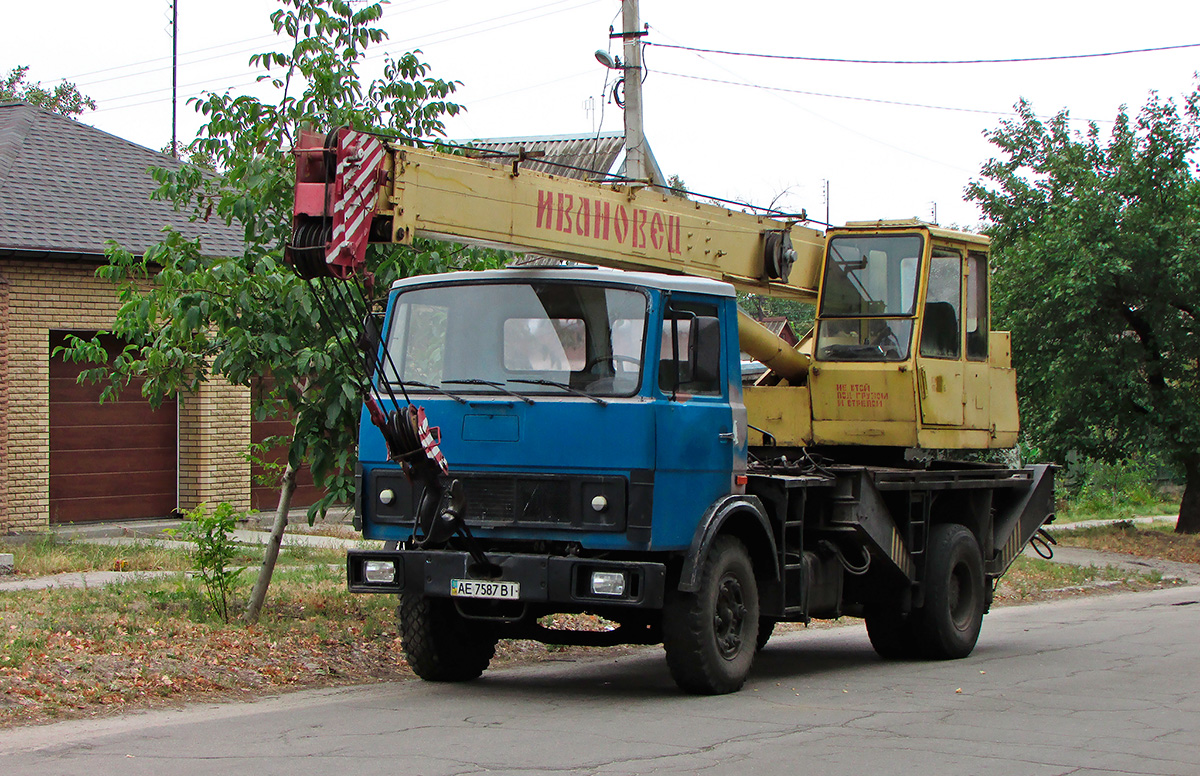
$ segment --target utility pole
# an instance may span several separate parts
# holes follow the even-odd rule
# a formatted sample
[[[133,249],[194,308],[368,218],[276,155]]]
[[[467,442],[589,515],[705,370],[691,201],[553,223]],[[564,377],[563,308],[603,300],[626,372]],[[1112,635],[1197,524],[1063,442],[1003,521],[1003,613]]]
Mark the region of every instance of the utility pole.
[[[639,0],[623,0],[622,15],[622,36],[624,45],[624,82],[625,102],[624,117],[626,156],[626,177],[641,181],[650,182],[644,142],[641,86],[642,74],[641,39],[645,33],[640,27]]]
[[[178,55],[178,0],[170,0],[172,11],[171,31],[172,41],[172,105],[171,128],[171,152],[173,157],[178,159],[179,155],[177,136],[177,87]]]

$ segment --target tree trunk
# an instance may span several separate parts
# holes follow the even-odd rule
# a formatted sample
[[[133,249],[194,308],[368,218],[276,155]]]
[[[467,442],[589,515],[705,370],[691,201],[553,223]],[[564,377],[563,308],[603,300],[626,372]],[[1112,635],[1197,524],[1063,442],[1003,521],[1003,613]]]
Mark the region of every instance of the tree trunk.
[[[247,624],[255,624],[259,619],[279,552],[284,532],[287,526],[291,500],[296,487],[297,471],[289,461],[284,471],[279,500],[271,533],[265,549],[264,559],[243,618]]]
[[[1185,477],[1185,487],[1176,528],[1176,533],[1187,534],[1195,534],[1200,533],[1200,454],[1189,455],[1184,459]]]

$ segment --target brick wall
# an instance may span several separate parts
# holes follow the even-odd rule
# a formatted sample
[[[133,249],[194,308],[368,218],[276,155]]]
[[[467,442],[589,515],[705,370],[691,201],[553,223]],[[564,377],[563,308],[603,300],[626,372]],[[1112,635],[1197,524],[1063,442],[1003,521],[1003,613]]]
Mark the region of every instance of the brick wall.
[[[49,524],[49,331],[56,330],[92,331],[109,329],[118,308],[113,284],[94,277],[95,265],[71,262],[4,259],[0,261],[0,533],[45,530]],[[250,439],[249,392],[226,384],[211,384],[182,399],[179,415],[179,508],[188,509],[202,502],[231,501],[237,509],[249,508],[249,464],[241,457]]]
[[[179,415],[179,498],[181,508],[188,509],[198,504],[229,501],[237,511],[250,509],[250,464],[244,457],[251,439],[251,411],[249,390],[224,383],[204,383],[197,393],[181,397]]]
[[[8,524],[8,500],[6,484],[8,480],[9,462],[8,435],[8,398],[9,394],[8,353],[8,282],[4,264],[0,262],[0,533]]]

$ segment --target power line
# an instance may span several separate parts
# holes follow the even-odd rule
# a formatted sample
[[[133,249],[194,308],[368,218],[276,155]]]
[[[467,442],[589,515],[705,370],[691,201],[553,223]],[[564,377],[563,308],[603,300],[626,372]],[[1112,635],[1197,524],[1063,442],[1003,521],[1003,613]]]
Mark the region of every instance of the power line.
[[[48,85],[70,80],[80,87],[90,87],[98,84],[162,72],[169,66],[169,57],[159,57],[110,67],[47,81]],[[255,37],[194,49],[183,53],[184,57],[260,41],[262,45],[213,54],[209,56],[186,60],[182,63],[189,66],[248,53],[262,53],[262,48],[272,42],[280,40],[280,35],[270,33]],[[485,25],[508,18],[539,11],[557,5],[561,5],[572,0],[553,0],[543,4],[479,21],[472,22],[401,40],[389,40],[383,45],[390,49],[412,42],[425,42],[431,36],[442,35]],[[598,0],[585,0],[576,5],[498,25],[461,34],[457,36],[430,41],[435,44],[490,31],[498,28],[536,19],[593,4]],[[437,0],[426,5],[413,8],[398,8],[384,14],[384,19],[407,13],[424,10],[448,1]],[[143,65],[156,65],[149,69],[91,80],[85,80],[90,76],[136,67]]]
[[[930,163],[969,174],[973,172],[949,163],[943,159],[931,157],[897,145],[886,140],[863,131],[859,128],[839,122],[829,116],[815,111],[803,105],[781,92],[775,92],[775,98],[811,116],[817,120],[881,146]],[[734,76],[744,79],[740,82],[730,82],[735,85],[753,86],[745,81],[745,76],[732,70],[700,53],[695,53],[697,58]],[[656,34],[663,35],[669,39],[675,40],[660,28],[655,28]]]
[[[654,45],[658,47],[703,53],[781,60],[847,64],[888,65],[950,65],[1005,64],[1073,60],[1107,57],[1195,48],[1200,47],[1200,43],[1146,48],[1086,54],[1014,58],[959,60],[865,60],[769,54],[742,52],[657,43],[646,41],[646,45]]]
[[[52,85],[65,81],[76,82],[89,76],[144,65],[163,62],[168,57],[156,57],[154,58],[104,68],[50,80],[45,83]],[[273,32],[257,36],[194,49],[184,52],[185,56],[236,46],[257,41],[275,41],[281,37]],[[383,18],[390,18],[406,13],[424,10],[434,6],[443,4],[449,0],[434,0],[426,5],[413,8],[398,8],[394,6],[384,12]],[[244,53],[261,53],[259,47],[256,46],[187,62],[186,64],[193,64],[227,56],[231,56]],[[81,85],[91,85],[97,83],[161,71],[163,66],[156,69],[97,81],[86,81]]]
[[[931,105],[873,98],[817,92],[728,80],[655,70],[655,74],[700,81],[758,89],[763,90],[828,98],[849,100],[908,107],[1001,116],[1010,115],[1011,111],[1000,111]]]
[[[392,54],[395,50],[405,48],[406,44],[417,42],[430,46],[494,31],[502,28],[536,20],[595,4],[599,0],[583,0],[563,8],[547,11],[545,9],[571,2],[573,0],[554,0],[543,4],[479,21],[455,26],[418,36],[400,40],[388,40],[380,46],[380,52],[363,56],[362,63],[378,61]],[[258,80],[260,72],[244,70],[219,77],[206,77],[204,81],[190,83],[188,87],[201,85],[212,82],[228,82],[232,79],[239,79],[251,72],[255,73],[249,80],[226,83],[226,89],[252,84]],[[117,76],[79,85],[90,85],[104,81],[116,80],[137,75],[144,75],[163,71],[164,66],[124,76]],[[140,97],[165,91],[165,88],[108,98],[110,102]],[[239,51],[219,54],[202,59],[192,60],[184,64],[190,65],[200,62],[223,58],[238,53],[245,53],[256,49],[244,49]],[[133,104],[122,106],[108,106],[98,109],[97,113],[109,110],[135,107]],[[497,24],[502,20],[531,13],[536,14]],[[492,25],[479,29],[472,29],[482,25]],[[277,40],[279,36],[267,36]],[[431,3],[427,8],[438,3]],[[198,49],[195,53],[206,50]],[[137,103],[138,106],[148,103]],[[209,49],[221,48],[214,46]],[[436,38],[435,36],[449,36]]]

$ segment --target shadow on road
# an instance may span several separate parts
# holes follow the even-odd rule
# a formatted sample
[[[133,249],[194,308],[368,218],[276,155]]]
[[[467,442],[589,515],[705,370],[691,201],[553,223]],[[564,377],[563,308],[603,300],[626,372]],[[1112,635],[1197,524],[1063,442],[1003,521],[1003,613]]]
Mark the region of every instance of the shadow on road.
[[[534,665],[488,671],[480,681],[469,684],[472,692],[507,693],[524,696],[532,692],[548,696],[578,697],[582,695],[622,699],[679,697],[680,693],[671,679],[662,647],[649,647],[618,656],[544,661]],[[747,684],[794,680],[846,670],[855,671],[874,665],[882,667],[884,663],[877,657],[862,632],[848,629],[844,633],[822,632],[819,638],[807,638],[808,634],[789,634],[773,640],[757,656]]]

